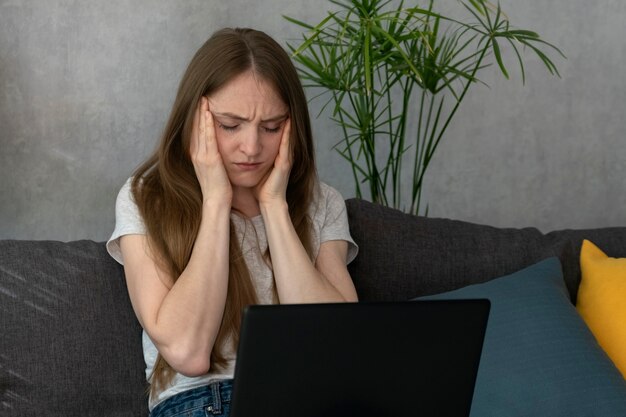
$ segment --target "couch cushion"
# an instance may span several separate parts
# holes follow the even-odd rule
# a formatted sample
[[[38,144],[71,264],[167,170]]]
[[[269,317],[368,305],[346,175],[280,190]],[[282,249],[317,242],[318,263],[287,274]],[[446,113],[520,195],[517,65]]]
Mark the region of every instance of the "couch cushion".
[[[515,271],[554,254],[552,250],[546,243],[543,234],[534,228],[518,229],[508,229],[479,225],[466,222],[409,215],[393,209],[358,199],[351,199],[346,201],[349,218],[351,235],[359,246],[359,256],[348,266],[361,300],[405,300],[418,296],[438,293],[489,280]]]
[[[626,379],[626,258],[617,258],[609,257],[599,248],[589,241],[585,240],[582,247],[580,260],[582,276],[577,302],[577,309],[602,347],[616,365]]]
[[[66,243],[47,241],[0,241],[0,327],[2,334],[0,341],[0,414],[4,416],[44,415],[51,416],[147,416],[146,387],[141,342],[141,330],[132,310],[125,285],[122,268],[108,256],[103,243],[84,241]]]
[[[573,230],[569,229],[549,232],[546,236],[548,243],[552,248],[561,261],[564,276],[573,301],[576,302],[577,290],[581,280],[580,261],[580,252],[583,240],[587,239],[602,248],[605,253],[611,257],[626,257],[626,227],[606,227],[608,228],[585,229]]]
[[[481,284],[473,285],[447,293],[429,297],[425,299],[455,299],[488,298],[492,303],[472,406],[471,417],[530,416],[573,417],[594,416],[626,416],[626,381],[600,347],[570,301],[562,277],[560,263],[557,258],[550,258],[513,274]]]

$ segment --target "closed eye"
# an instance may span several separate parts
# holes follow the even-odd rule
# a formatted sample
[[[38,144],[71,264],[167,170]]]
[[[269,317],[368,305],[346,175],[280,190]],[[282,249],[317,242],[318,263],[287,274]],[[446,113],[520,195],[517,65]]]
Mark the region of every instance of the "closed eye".
[[[267,127],[263,127],[264,131],[268,133],[278,133],[280,130],[281,126],[277,126],[279,127],[271,128]]]
[[[233,132],[240,126],[238,125],[227,125],[220,123],[218,123],[218,126],[225,131],[229,132]]]

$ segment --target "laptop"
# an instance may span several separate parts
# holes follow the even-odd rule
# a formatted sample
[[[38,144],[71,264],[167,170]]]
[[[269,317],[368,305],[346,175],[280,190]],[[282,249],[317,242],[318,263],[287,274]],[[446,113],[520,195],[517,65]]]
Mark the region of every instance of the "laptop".
[[[489,300],[446,300],[439,301],[376,302],[285,305],[260,305],[247,307],[243,318],[235,372],[231,408],[231,417],[270,416],[300,417],[319,416],[469,416],[490,306]]]

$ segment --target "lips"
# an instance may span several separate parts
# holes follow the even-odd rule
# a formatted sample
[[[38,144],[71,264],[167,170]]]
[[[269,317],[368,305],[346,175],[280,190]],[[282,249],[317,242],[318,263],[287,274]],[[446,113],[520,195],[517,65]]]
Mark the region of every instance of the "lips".
[[[249,171],[254,170],[261,166],[262,165],[260,162],[250,163],[244,162],[246,163],[235,163],[236,166],[240,169],[245,171]]]

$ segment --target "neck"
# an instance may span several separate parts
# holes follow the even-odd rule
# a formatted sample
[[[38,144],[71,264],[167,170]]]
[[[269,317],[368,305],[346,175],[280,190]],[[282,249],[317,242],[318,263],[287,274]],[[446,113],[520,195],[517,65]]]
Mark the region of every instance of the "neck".
[[[260,208],[257,200],[253,193],[252,189],[246,188],[234,188],[233,191],[232,208],[237,211],[249,218],[255,217],[260,214]]]

